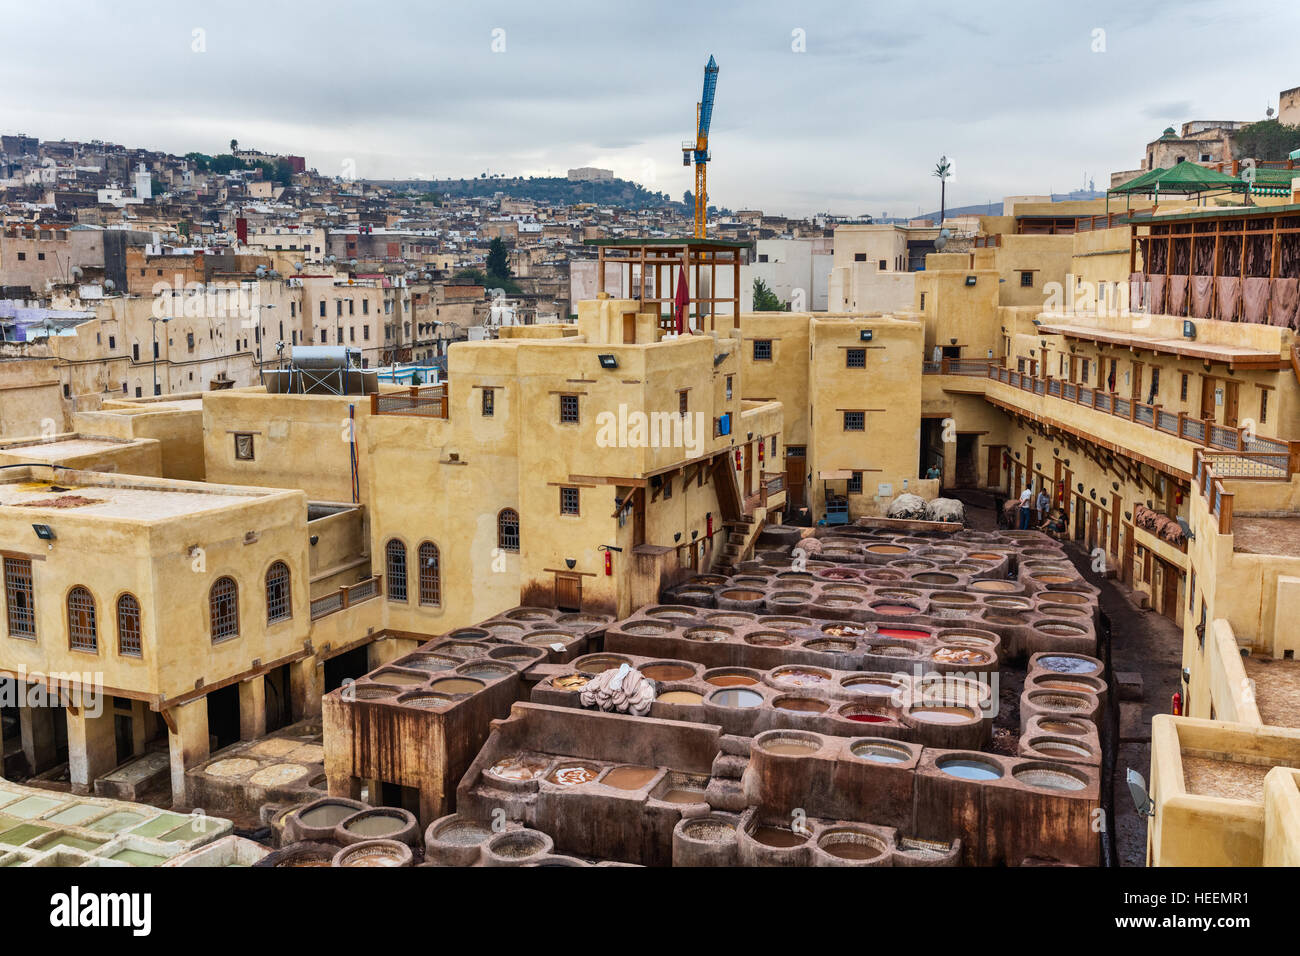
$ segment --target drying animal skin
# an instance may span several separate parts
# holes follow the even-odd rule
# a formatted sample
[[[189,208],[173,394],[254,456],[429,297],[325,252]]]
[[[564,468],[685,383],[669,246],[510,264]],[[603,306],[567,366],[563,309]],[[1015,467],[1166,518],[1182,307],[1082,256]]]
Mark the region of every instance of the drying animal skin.
[[[639,716],[645,715],[656,698],[656,690],[654,682],[646,678],[637,670],[624,663],[617,668],[604,671],[586,684],[580,693],[580,701],[583,707],[597,707],[603,711],[614,711]]]

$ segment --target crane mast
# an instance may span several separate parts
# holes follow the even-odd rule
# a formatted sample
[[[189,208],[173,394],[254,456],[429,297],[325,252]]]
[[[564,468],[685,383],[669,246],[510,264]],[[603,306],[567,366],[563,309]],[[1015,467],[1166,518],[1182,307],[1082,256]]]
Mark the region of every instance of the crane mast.
[[[707,164],[710,159],[708,140],[719,68],[711,55],[704,69],[704,81],[701,99],[697,104],[697,130],[694,142],[687,141],[682,144],[683,165],[689,165],[693,162],[695,167],[694,218],[694,237],[703,239],[706,234],[707,188]]]

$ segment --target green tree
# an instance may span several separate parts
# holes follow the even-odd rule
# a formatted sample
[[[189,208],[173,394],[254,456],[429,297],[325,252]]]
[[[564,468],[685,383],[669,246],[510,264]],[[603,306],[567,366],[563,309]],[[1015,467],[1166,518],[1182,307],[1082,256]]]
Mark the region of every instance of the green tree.
[[[1279,161],[1288,159],[1290,152],[1300,147],[1300,127],[1285,125],[1276,120],[1265,120],[1245,126],[1235,134],[1234,141],[1243,156],[1262,161]]]
[[[502,238],[498,236],[492,239],[488,251],[486,263],[486,272],[489,278],[495,280],[509,280],[512,275],[509,263],[509,256],[507,247]]]
[[[753,282],[753,311],[786,311],[786,305],[782,303],[780,299],[761,278],[755,278]]]

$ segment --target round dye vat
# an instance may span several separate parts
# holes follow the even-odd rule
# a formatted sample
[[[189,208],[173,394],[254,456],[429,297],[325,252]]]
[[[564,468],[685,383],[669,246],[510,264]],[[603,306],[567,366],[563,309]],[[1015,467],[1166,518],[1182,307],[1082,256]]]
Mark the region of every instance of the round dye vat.
[[[393,685],[369,685],[359,684],[354,686],[353,693],[356,700],[374,700],[394,698],[398,693],[397,687]]]
[[[879,627],[876,632],[878,636],[886,638],[910,640],[917,640],[931,637],[930,632],[915,629],[888,627]]]
[[[957,724],[964,723],[976,718],[977,714],[972,708],[953,705],[937,705],[933,706],[914,707],[909,712],[913,718],[919,721],[935,724]]]
[[[778,630],[785,631],[803,628],[809,626],[809,622],[805,619],[792,617],[764,617],[758,619],[758,622],[766,627]]]
[[[940,663],[974,665],[987,663],[992,659],[987,653],[969,648],[948,646],[936,649],[932,655],[932,659]]]
[[[1045,669],[1061,674],[1084,673],[1091,673],[1097,669],[1097,664],[1084,658],[1065,655],[1047,655],[1037,659],[1036,663]]]
[[[571,674],[557,677],[552,679],[552,685],[558,688],[568,690],[575,690],[580,689],[586,685],[591,679],[588,675],[582,674]]]
[[[684,606],[663,605],[665,606],[657,606],[646,611],[647,616],[663,618],[694,618],[696,615],[696,609]]]
[[[620,628],[624,633],[636,636],[655,636],[668,633],[673,630],[672,625],[643,621],[624,625]]]
[[[576,635],[570,632],[556,631],[544,631],[530,634],[523,638],[523,644],[534,646],[549,646],[556,643],[565,644],[576,639]]]
[[[1085,712],[1091,710],[1094,702],[1086,696],[1066,693],[1030,693],[1028,700],[1037,706],[1054,711]]]
[[[488,769],[488,773],[506,780],[521,781],[533,780],[542,776],[550,762],[549,758],[527,755],[513,755],[500,760]]]
[[[773,681],[790,686],[819,686],[831,682],[832,676],[829,672],[817,669],[791,666],[776,669],[771,674]]]
[[[826,594],[854,596],[868,593],[869,589],[862,585],[854,584],[834,584],[823,587],[822,592]]]
[[[573,763],[558,766],[546,779],[550,782],[563,786],[576,786],[593,780],[599,775],[600,769],[589,764]]]
[[[759,679],[755,676],[743,673],[718,673],[714,674],[706,674],[704,678],[705,682],[718,687],[752,686],[758,683]]]
[[[685,631],[683,636],[689,640],[704,642],[719,642],[727,640],[734,633],[730,628],[709,627],[696,627]]]
[[[822,633],[832,637],[858,637],[863,636],[866,632],[866,627],[863,625],[847,623],[833,624],[822,627]]]
[[[972,589],[985,592],[1011,592],[1019,589],[1019,587],[1014,581],[1000,580],[981,580],[972,582],[971,587]]]
[[[731,688],[717,691],[711,694],[708,699],[710,703],[722,707],[751,708],[760,706],[764,699],[761,694],[755,691],[743,688]]]
[[[746,614],[742,612],[732,612],[728,613],[720,613],[709,615],[706,619],[710,624],[727,627],[743,626],[753,622],[755,619],[753,615]]]
[[[857,645],[853,642],[849,641],[826,639],[811,641],[804,645],[810,650],[828,653],[843,653],[853,651]]]
[[[1082,627],[1068,622],[1052,621],[1047,621],[1037,625],[1037,629],[1042,632],[1056,636],[1077,636],[1087,634],[1086,629]]]
[[[735,601],[755,601],[763,599],[765,595],[763,591],[747,589],[729,589],[721,592],[720,596],[727,599]]]
[[[1063,584],[1071,582],[1074,578],[1068,575],[1056,573],[1046,573],[1042,574],[1037,574],[1033,575],[1034,580],[1047,584]]]
[[[512,638],[522,633],[525,629],[522,625],[506,622],[492,622],[486,625],[486,630],[492,635],[498,637]]]
[[[890,714],[864,709],[860,705],[850,704],[840,709],[840,716],[855,722],[864,723],[887,723],[892,722],[893,718]]]
[[[455,677],[456,678],[445,678],[434,681],[430,686],[430,690],[441,693],[456,695],[473,693],[487,686],[481,681],[476,679]]]
[[[916,651],[911,647],[903,645],[897,645],[878,644],[874,645],[869,645],[866,649],[867,652],[874,655],[898,658],[911,658],[916,656]]]
[[[967,780],[982,781],[1000,779],[1003,775],[1001,768],[992,763],[976,759],[955,757],[941,760],[935,766],[944,773],[954,777]]]
[[[519,648],[507,646],[502,646],[489,651],[489,656],[493,659],[509,663],[521,663],[535,661],[545,653],[535,648]]]
[[[950,607],[965,606],[975,603],[975,597],[958,591],[952,592],[942,592],[934,594],[931,598],[931,603],[940,606]]]
[[[678,664],[653,664],[641,667],[641,673],[647,678],[659,681],[678,681],[691,679],[696,675],[693,668]]]
[[[919,583],[936,585],[947,584],[955,584],[958,579],[953,575],[936,572],[928,572],[917,575],[912,579]]]
[[[657,798],[666,802],[678,804],[706,803],[706,791],[682,788],[672,788],[667,790]]]
[[[989,607],[1014,610],[1026,610],[1030,608],[1031,602],[1026,599],[1015,597],[994,597],[986,600],[985,604]]]
[[[357,813],[357,808],[344,804],[322,803],[305,811],[298,816],[299,821],[304,825],[311,828],[335,827],[345,819]]]
[[[424,674],[408,674],[396,671],[380,671],[366,678],[377,683],[402,686],[423,684],[428,676]]]
[[[398,700],[402,705],[428,710],[439,710],[449,705],[453,702],[451,697],[444,694],[422,693],[417,693],[402,697]]]
[[[785,756],[805,756],[816,752],[821,749],[821,741],[812,738],[792,737],[780,736],[759,741],[758,746],[767,753]]]
[[[379,812],[367,812],[344,824],[344,829],[353,834],[370,838],[381,838],[398,832],[407,826],[407,821],[402,817],[396,815]]]
[[[821,606],[829,608],[848,608],[860,606],[862,602],[859,598],[839,597],[823,597],[820,601]]]
[[[650,783],[658,773],[658,769],[653,767],[633,766],[623,766],[611,769],[601,780],[603,784],[617,789],[633,791],[641,789]]]
[[[1061,591],[1045,590],[1040,595],[1040,599],[1046,602],[1069,604],[1085,604],[1089,603],[1089,599],[1087,595],[1078,592],[1070,591]]]
[[[1038,609],[1041,613],[1051,615],[1055,617],[1068,617],[1075,618],[1086,617],[1088,613],[1087,609],[1078,606],[1046,604],[1045,603],[1040,605]]]
[[[903,546],[887,544],[878,544],[874,545],[867,545],[866,551],[877,554],[900,554],[907,553],[909,549]]]
[[[884,603],[877,603],[870,605],[872,611],[883,614],[893,616],[903,616],[917,614],[920,610],[913,605]]]
[[[748,834],[756,841],[766,846],[777,848],[790,848],[802,845],[806,842],[808,835],[796,833],[787,828],[772,826],[758,826]]]
[[[456,672],[462,676],[487,680],[493,680],[501,677],[515,675],[515,669],[498,664],[486,662],[474,662],[460,666]]]
[[[703,695],[692,691],[682,691],[678,690],[665,692],[656,698],[658,702],[675,704],[688,705],[700,704],[703,700]]]
[[[773,706],[778,709],[789,711],[812,713],[824,713],[830,706],[824,701],[813,698],[791,697],[781,697],[773,700]]]
[[[550,620],[552,616],[551,612],[545,610],[532,608],[523,608],[511,612],[506,615],[510,620],[531,622],[535,621]]]
[[[993,561],[1000,560],[1002,555],[990,552],[973,552],[967,555],[969,559]]]
[[[892,696],[900,689],[901,684],[887,679],[867,676],[843,679],[842,686],[846,691],[853,694],[879,696]]]
[[[608,670],[617,668],[626,663],[631,667],[631,661],[626,658],[609,655],[599,655],[580,658],[574,662],[575,668],[587,673],[598,674]]]
[[[745,643],[756,646],[778,647],[792,645],[793,640],[781,632],[754,632],[744,637]]]
[[[479,628],[462,628],[451,632],[447,637],[452,640],[467,641],[481,640],[487,637],[489,633],[487,630]],[[511,624],[506,627],[513,627]]]
[[[436,649],[441,654],[462,660],[481,657],[485,648],[481,645],[457,643],[440,644]]]
[[[1014,771],[1013,776],[1016,780],[1035,787],[1058,790],[1075,791],[1085,789],[1087,785],[1086,780],[1066,771],[1050,768],[1028,768]]]
[[[421,654],[402,659],[397,663],[399,667],[429,672],[434,672],[451,669],[459,663],[456,658]]]
[[[846,828],[826,831],[819,840],[819,847],[836,858],[857,861],[866,861],[880,859],[890,852],[890,848],[883,840],[864,831]]]
[[[1038,721],[1038,726],[1043,732],[1068,735],[1087,735],[1088,727],[1081,723],[1068,720],[1057,720],[1050,719]]]
[[[908,762],[911,758],[911,753],[905,748],[889,744],[872,741],[867,741],[853,744],[850,749],[852,754],[857,757],[879,763],[893,764]]]
[[[1035,689],[1054,690],[1090,694],[1098,694],[1098,689],[1081,680],[1059,679],[1048,679],[1044,680],[1036,680],[1034,684]]]
[[[409,864],[411,857],[410,850],[403,844],[389,840],[377,840],[370,843],[359,844],[341,851],[335,859],[338,867],[398,867]]]
[[[1046,757],[1062,759],[1086,759],[1093,755],[1087,747],[1065,741],[1045,739],[1031,743],[1031,747],[1034,752]]]

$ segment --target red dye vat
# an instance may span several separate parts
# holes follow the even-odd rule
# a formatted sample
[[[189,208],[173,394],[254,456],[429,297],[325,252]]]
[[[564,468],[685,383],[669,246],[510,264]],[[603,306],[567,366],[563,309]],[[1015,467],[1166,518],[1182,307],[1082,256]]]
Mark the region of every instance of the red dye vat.
[[[880,636],[885,637],[903,639],[923,639],[931,636],[927,632],[918,630],[901,628],[889,628],[883,627],[878,629],[877,632]]]

